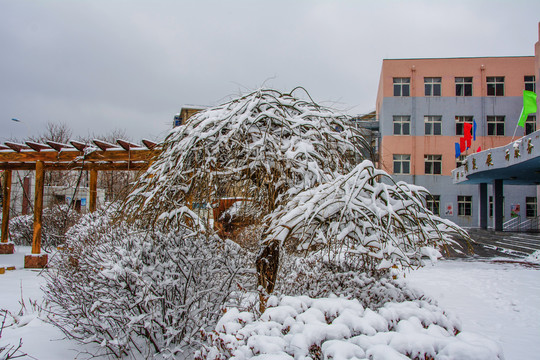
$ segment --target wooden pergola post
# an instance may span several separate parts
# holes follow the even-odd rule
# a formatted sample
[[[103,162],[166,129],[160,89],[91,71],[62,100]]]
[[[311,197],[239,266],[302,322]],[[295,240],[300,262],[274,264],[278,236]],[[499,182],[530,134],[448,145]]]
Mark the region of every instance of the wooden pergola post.
[[[0,254],[13,254],[14,250],[14,244],[8,242],[9,228],[9,221],[10,199],[11,194],[12,170],[5,170],[3,174],[2,205],[2,220],[1,233],[0,250]]]
[[[44,185],[44,166],[43,161],[36,161],[35,182],[34,220],[34,223],[31,255],[25,256],[25,268],[42,268],[46,266],[48,258],[47,254],[41,254],[41,240],[42,220]]]
[[[90,171],[89,190],[90,194],[89,195],[89,211],[93,213],[96,209],[97,205],[97,181],[98,173],[96,169],[91,169]]]

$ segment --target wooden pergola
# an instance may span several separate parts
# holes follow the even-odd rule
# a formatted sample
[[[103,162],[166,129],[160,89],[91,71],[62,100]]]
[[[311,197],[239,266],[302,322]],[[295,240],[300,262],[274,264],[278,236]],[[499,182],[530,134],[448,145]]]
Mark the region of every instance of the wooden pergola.
[[[12,171],[25,170],[35,170],[35,188],[33,234],[31,255],[25,256],[25,268],[41,268],[47,265],[47,254],[41,254],[41,237],[44,185],[44,175],[46,171],[65,171],[80,170],[89,171],[89,212],[96,211],[97,199],[97,187],[98,171],[110,171],[143,170],[147,168],[152,160],[160,151],[156,143],[146,140],[142,140],[143,146],[122,140],[117,140],[115,144],[94,140],[93,145],[71,140],[69,145],[50,141],[45,144],[28,141],[23,144],[8,142],[0,145],[0,171],[3,171],[3,192],[2,203],[3,209],[0,248],[0,254],[10,254],[14,252],[14,244],[8,241],[9,229],[9,215],[12,179]]]

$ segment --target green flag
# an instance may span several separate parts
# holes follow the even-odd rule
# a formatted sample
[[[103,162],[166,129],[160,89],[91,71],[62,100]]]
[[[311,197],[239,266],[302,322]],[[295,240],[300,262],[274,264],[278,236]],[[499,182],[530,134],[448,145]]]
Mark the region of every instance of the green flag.
[[[525,122],[529,114],[538,112],[537,111],[537,105],[536,100],[537,96],[534,92],[525,90],[523,92],[523,107],[518,124],[518,126],[524,127],[525,126]]]

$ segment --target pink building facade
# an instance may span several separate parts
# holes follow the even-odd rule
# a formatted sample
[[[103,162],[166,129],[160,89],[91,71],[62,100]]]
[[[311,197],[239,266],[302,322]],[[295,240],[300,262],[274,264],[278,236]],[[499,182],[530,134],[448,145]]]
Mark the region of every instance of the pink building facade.
[[[380,166],[398,179],[426,187],[434,196],[428,200],[427,206],[435,212],[463,226],[476,227],[478,223],[479,196],[477,185],[456,185],[452,183],[451,171],[456,168],[467,154],[505,145],[511,141],[536,130],[536,115],[529,116],[525,128],[516,127],[521,111],[523,90],[536,91],[536,80],[538,76],[538,60],[533,56],[518,57],[445,58],[437,59],[391,59],[383,60],[376,105],[377,116],[380,126]],[[536,216],[536,186],[505,186],[505,218],[509,219],[518,208],[522,216]],[[455,143],[459,143],[465,123],[476,123],[476,138],[469,149],[461,153],[461,157],[456,158]],[[493,196],[489,196],[487,200],[491,206]]]

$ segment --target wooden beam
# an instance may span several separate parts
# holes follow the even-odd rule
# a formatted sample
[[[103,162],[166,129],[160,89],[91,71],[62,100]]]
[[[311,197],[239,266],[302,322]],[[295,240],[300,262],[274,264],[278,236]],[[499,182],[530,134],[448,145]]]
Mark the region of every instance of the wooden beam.
[[[12,170],[6,170],[3,174],[3,190],[2,188],[3,193],[2,204],[3,208],[2,215],[1,240],[1,243],[8,243],[9,227],[9,220],[10,200],[11,192],[12,174]]]
[[[64,149],[72,149],[72,146],[67,144],[51,141],[46,141],[47,144],[52,148],[57,151],[61,151]]]
[[[25,149],[29,149],[29,147],[27,145],[10,142],[5,142],[4,144],[10,148],[17,152],[21,152],[20,151]]]
[[[131,170],[135,171],[144,170],[149,167],[149,162],[132,162],[128,164],[128,162],[100,163],[92,162],[88,162],[83,164],[79,163],[44,163],[44,169],[47,171],[66,171],[71,170],[75,171],[80,170],[116,171],[124,171]],[[19,163],[0,163],[0,170],[35,170],[36,167],[35,163],[30,162],[24,163]]]
[[[34,150],[39,152],[39,151],[48,149],[49,151],[50,149],[51,148],[47,145],[30,141],[27,141],[26,144],[27,145]]]
[[[98,171],[94,169],[93,168],[90,172],[89,190],[90,194],[89,199],[89,211],[93,213],[96,209],[97,199],[97,183]]]
[[[114,144],[113,144],[103,141],[95,139],[93,141],[95,145],[96,145],[101,149],[104,151],[111,149],[118,149],[119,147]]]
[[[90,146],[86,144],[78,141],[72,140],[71,139],[70,143],[73,147],[80,151],[84,151],[85,147],[86,148]]]
[[[71,162],[75,162],[82,163],[84,157],[84,162],[94,162],[98,161],[103,162],[132,161],[148,161],[159,154],[160,150],[144,150],[146,149],[126,151],[118,148],[117,150],[112,150],[105,151],[101,150],[97,150],[85,155],[83,152],[75,150],[64,150],[60,152],[52,151],[43,151],[39,152],[33,151],[9,152],[4,151],[0,152],[0,163],[7,162],[34,162],[39,161],[52,163]]]
[[[128,150],[134,149],[141,148],[141,146],[137,144],[129,142],[124,140],[118,139],[117,142],[124,150]]]
[[[34,221],[33,232],[32,249],[31,254],[41,254],[41,241],[42,219],[43,202],[44,184],[44,169],[42,161],[36,161],[35,182],[35,190],[34,213]]]
[[[157,143],[154,142],[149,140],[143,139],[142,142],[147,148],[151,150],[157,146]]]

